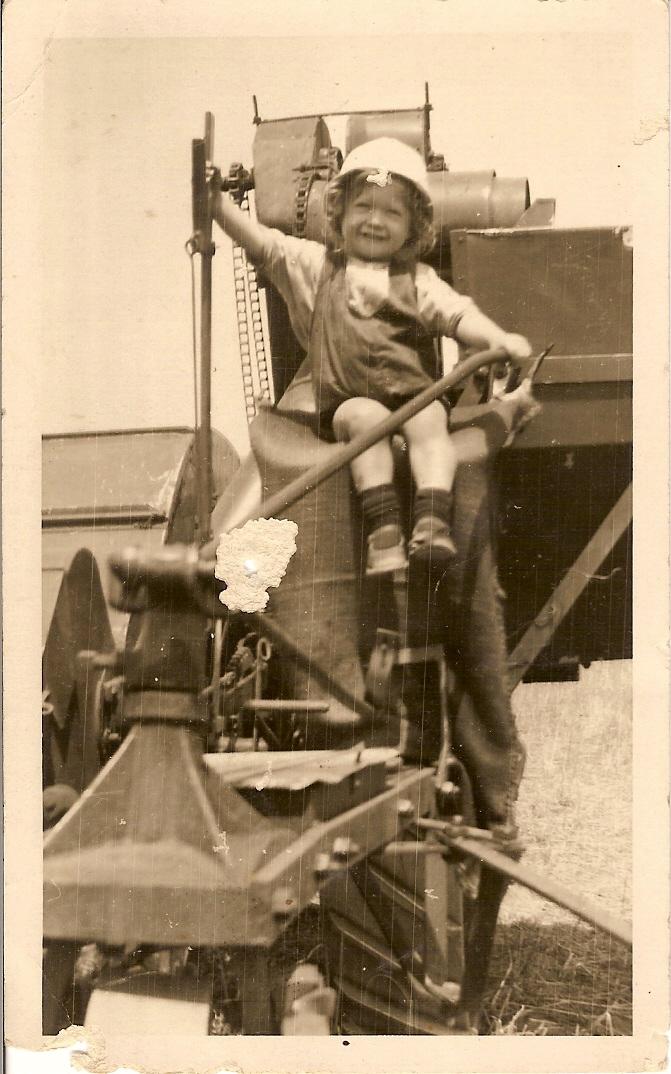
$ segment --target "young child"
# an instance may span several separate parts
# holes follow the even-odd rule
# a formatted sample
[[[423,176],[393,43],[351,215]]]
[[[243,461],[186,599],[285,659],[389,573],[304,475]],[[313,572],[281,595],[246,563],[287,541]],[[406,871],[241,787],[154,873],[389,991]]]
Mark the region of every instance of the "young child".
[[[512,359],[530,355],[530,344],[521,336],[507,333],[482,313],[470,298],[457,293],[420,259],[433,246],[432,207],[424,162],[415,149],[386,136],[353,149],[327,190],[327,245],[288,236],[253,221],[222,196],[216,201],[215,218],[227,234],[242,245],[255,264],[266,273],[287,304],[292,327],[310,361],[313,392],[322,434],[332,432],[338,440],[348,440],[379,423],[384,417],[431,384],[439,377],[434,340],[444,334],[474,348],[502,347]],[[407,554],[434,562],[450,559],[456,551],[450,533],[451,493],[456,467],[455,451],[449,435],[447,409],[436,400],[403,425],[415,489],[413,527]],[[407,560],[399,504],[393,481],[394,464],[390,440],[382,440],[352,462],[353,482],[361,498],[367,538],[367,573],[376,574],[403,568]]]

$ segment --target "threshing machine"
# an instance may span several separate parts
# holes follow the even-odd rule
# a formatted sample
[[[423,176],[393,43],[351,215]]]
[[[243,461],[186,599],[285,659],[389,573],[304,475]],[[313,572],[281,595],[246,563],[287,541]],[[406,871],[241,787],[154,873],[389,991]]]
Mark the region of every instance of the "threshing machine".
[[[372,433],[341,446],[317,439],[300,351],[281,300],[236,247],[233,252],[237,324],[252,452],[242,464],[210,426],[210,343],[213,197],[222,188],[269,227],[320,241],[324,231],[324,190],[343,162],[323,115],[256,121],[253,169],[234,163],[225,177],[212,167],[213,119],[192,146],[194,229],[186,249],[200,268],[200,413],[192,455],[188,436],[146,435],[166,484],[142,492],[139,469],[114,510],[87,518],[81,485],[67,498],[55,465],[44,530],[60,579],[44,647],[45,780],[53,814],[70,807],[46,833],[44,863],[45,1033],[82,1019],[120,1032],[445,1034],[476,1031],[499,906],[507,882],[525,883],[628,944],[629,927],[524,866],[515,840],[504,845],[484,823],[488,788],[472,775],[469,754],[495,654],[504,650],[494,625],[505,619],[510,690],[525,678],[576,678],[581,664],[631,656],[631,500],[632,246],[628,228],[554,228],[552,200],[530,201],[527,180],[450,170],[430,146],[428,101],[418,109],[350,114],[344,150],[386,134],[407,142],[425,156],[438,237],[431,261],[440,275],[504,326],[528,336],[537,355],[553,344],[534,381],[543,413],[512,439],[513,412],[492,388],[528,371],[503,367],[500,352],[455,356],[437,340],[443,375],[412,406],[449,393],[458,459],[454,529],[459,555],[446,574],[366,578],[362,569],[361,525],[346,463],[376,438],[399,431],[400,410]],[[227,613],[214,572],[217,537],[251,518],[288,516],[298,524],[297,551],[264,613]],[[110,562],[110,589],[104,595],[94,554],[78,546],[85,530]],[[399,488],[409,491],[403,444],[395,440]],[[98,440],[112,463],[122,437]],[[77,442],[63,438],[45,451],[72,452]],[[109,536],[134,527],[132,548]],[[55,787],[69,787],[59,811]],[[90,504],[108,502],[91,488]]]

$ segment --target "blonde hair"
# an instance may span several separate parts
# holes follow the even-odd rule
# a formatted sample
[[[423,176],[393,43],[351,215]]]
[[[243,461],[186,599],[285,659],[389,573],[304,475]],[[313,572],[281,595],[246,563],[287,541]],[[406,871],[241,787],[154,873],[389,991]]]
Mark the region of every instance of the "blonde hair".
[[[417,260],[429,253],[435,242],[435,231],[433,225],[433,208],[431,202],[417,186],[405,178],[392,173],[393,181],[402,184],[407,193],[410,219],[410,233],[403,247],[395,256],[396,260],[404,261]],[[325,240],[327,248],[333,253],[341,253],[343,249],[342,222],[348,201],[357,196],[364,187],[370,171],[353,171],[333,179],[326,188],[325,199],[325,217],[326,221]]]

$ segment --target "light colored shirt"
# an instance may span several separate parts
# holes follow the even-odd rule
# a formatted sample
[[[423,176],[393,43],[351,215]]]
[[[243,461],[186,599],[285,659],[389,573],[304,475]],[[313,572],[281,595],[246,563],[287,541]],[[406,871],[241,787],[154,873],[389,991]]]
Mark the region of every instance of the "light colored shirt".
[[[288,236],[279,230],[265,228],[265,250],[256,266],[267,275],[286,303],[293,330],[301,347],[307,351],[316,295],[322,277],[326,256],[326,247],[320,243]],[[469,297],[461,295],[444,282],[430,266],[420,262],[416,267],[415,280],[419,320],[429,332],[454,338],[462,315],[473,303]],[[346,266],[347,301],[350,308],[361,317],[372,317],[383,304],[389,292],[389,264],[348,259]]]

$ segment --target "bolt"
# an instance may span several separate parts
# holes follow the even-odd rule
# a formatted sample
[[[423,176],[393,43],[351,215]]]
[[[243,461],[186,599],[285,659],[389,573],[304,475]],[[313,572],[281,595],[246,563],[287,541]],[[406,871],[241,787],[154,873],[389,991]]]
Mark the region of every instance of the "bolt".
[[[397,813],[399,818],[406,819],[414,818],[415,814],[415,808],[412,802],[408,799],[400,799],[397,804]]]
[[[319,853],[315,859],[314,872],[315,879],[319,882],[325,880],[330,871],[331,861],[331,856],[327,853]]]
[[[283,887],[276,890],[273,894],[271,900],[271,911],[274,917],[286,917],[293,913],[297,908],[297,902],[294,890],[287,887]]]
[[[359,848],[349,837],[337,837],[334,841],[332,849],[332,858],[337,862],[346,862],[358,852]]]

